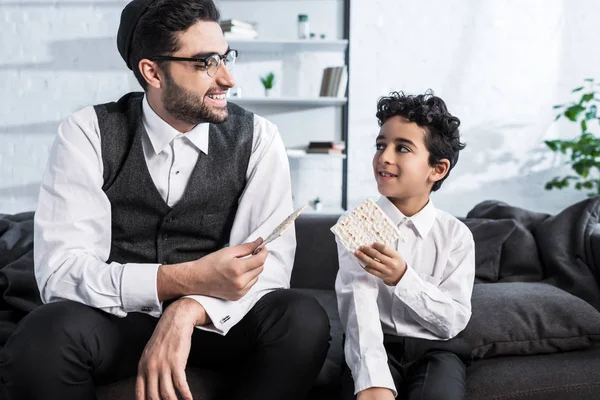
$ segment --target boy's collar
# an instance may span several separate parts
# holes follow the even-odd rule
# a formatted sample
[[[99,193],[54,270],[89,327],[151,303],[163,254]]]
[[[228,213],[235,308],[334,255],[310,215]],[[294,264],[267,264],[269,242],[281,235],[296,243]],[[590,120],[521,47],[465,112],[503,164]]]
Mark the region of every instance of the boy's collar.
[[[395,205],[385,196],[381,196],[378,200],[377,203],[380,207],[390,218],[395,225],[398,226],[403,223],[410,221],[412,222],[421,238],[425,238],[431,229],[436,218],[437,211],[430,197],[428,202],[423,209],[411,217],[408,217],[401,213]]]

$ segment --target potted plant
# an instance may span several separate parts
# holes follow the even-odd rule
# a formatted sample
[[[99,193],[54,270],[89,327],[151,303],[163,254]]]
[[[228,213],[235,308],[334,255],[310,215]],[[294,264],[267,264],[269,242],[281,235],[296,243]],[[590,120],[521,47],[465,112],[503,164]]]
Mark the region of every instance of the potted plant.
[[[265,89],[265,97],[269,97],[274,83],[274,76],[273,72],[270,72],[269,74],[264,77],[260,78],[263,85]]]
[[[597,124],[600,120],[597,114],[598,106],[600,101],[599,90],[600,83],[596,83],[594,79],[589,78],[585,80],[585,85],[573,89],[572,93],[582,93],[578,101],[554,106],[555,109],[561,109],[560,113],[556,116],[555,121],[563,117],[577,124],[580,130],[580,134],[577,138],[570,140],[549,140],[544,142],[552,151],[561,153],[569,157],[567,163],[577,175],[569,175],[562,177],[555,177],[544,186],[546,190],[566,188],[572,181],[576,190],[585,190],[589,196],[600,196],[600,138],[589,131],[593,124]]]

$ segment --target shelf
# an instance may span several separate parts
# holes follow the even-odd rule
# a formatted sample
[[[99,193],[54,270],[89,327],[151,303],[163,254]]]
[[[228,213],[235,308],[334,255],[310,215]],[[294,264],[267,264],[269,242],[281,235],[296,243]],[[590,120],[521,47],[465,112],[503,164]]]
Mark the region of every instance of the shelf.
[[[347,154],[330,154],[312,153],[308,153],[304,150],[300,149],[287,149],[288,158],[300,159],[301,158],[315,158],[319,159],[328,158],[334,158],[345,159]]]
[[[250,39],[246,40],[234,39],[229,39],[228,43],[231,48],[238,50],[242,53],[244,52],[261,53],[296,52],[313,52],[317,51],[326,52],[330,52],[345,51],[348,45],[348,40],[310,39],[274,40],[268,40]]]
[[[274,105],[305,106],[316,107],[339,106],[344,106],[347,102],[347,98],[327,97],[302,98],[286,97],[243,97],[237,98],[233,96],[228,98],[228,101],[242,106],[247,105]]]
[[[304,214],[313,215],[317,214],[326,215],[340,215],[344,213],[345,211],[341,208],[330,207],[326,207],[319,211],[316,210],[311,207],[307,207],[303,213]]]

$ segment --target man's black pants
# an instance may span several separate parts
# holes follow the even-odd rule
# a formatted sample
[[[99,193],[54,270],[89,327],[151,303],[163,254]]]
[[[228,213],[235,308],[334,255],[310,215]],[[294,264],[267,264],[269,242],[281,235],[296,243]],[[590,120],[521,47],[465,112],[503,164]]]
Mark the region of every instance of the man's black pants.
[[[398,394],[397,399],[414,400],[463,400],[467,399],[466,388],[466,365],[470,359],[470,348],[464,339],[456,338],[446,341],[439,341],[384,335],[384,345],[388,358],[388,363]],[[342,400],[356,399],[354,392],[354,382],[349,368],[345,366],[342,376]]]
[[[44,305],[36,309],[22,320],[0,354],[0,377],[9,400],[52,399],[66,400],[96,399],[95,386],[120,380],[137,375],[137,366],[143,350],[153,333],[158,319],[145,314],[131,313],[125,318],[120,318],[75,302],[64,301]],[[226,336],[195,329],[193,334],[188,366],[226,370],[228,386],[225,393],[219,395],[224,399],[303,399],[313,384],[323,364],[329,345],[329,321],[324,310],[314,298],[293,290],[277,290],[264,296]]]

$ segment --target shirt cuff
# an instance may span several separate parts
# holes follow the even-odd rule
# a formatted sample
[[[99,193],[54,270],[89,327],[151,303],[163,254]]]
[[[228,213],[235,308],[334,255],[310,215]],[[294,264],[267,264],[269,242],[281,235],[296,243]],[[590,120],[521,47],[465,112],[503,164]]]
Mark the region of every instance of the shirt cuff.
[[[354,381],[355,389],[354,393],[355,395],[359,392],[374,387],[378,387],[390,389],[396,398],[398,394],[387,362],[387,358],[375,357],[364,357],[359,363],[357,371],[352,371]]]
[[[124,312],[142,312],[158,318],[162,312],[162,305],[158,298],[157,287],[157,275],[160,264],[144,264],[129,263],[124,264],[121,285],[121,298]]]
[[[188,295],[181,298],[190,298],[195,300],[202,305],[212,322],[206,325],[196,326],[198,329],[216,333],[225,336],[228,332],[235,324],[236,319],[232,317],[231,313],[227,311],[225,305],[228,301],[208,296],[198,295]],[[238,301],[244,301],[242,299]]]
[[[414,269],[407,265],[406,271],[394,289],[396,296],[402,299],[413,298],[423,291],[422,279]]]

